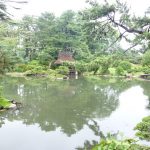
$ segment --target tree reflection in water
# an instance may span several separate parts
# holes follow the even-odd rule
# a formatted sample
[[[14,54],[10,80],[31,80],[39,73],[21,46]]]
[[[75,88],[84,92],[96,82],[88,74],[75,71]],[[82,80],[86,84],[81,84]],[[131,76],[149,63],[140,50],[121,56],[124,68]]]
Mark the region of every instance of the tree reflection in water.
[[[118,82],[109,82],[106,78],[106,80],[101,79],[97,80],[89,80],[85,79],[62,81],[51,81],[44,79],[43,81],[42,79],[26,80],[22,78],[5,78],[1,80],[1,83],[4,87],[4,94],[7,98],[12,99],[16,99],[23,103],[23,107],[19,110],[6,112],[1,113],[0,127],[4,124],[6,120],[12,121],[17,120],[22,121],[24,124],[29,125],[38,124],[41,129],[47,132],[57,130],[55,129],[60,128],[62,132],[70,136],[74,134],[82,129],[85,124],[93,131],[95,135],[99,136],[99,127],[97,124],[97,129],[93,126],[88,123],[92,121],[95,126],[94,118],[102,119],[109,116],[118,106],[118,97],[121,92],[129,87],[133,84],[126,81],[124,82],[116,81]]]

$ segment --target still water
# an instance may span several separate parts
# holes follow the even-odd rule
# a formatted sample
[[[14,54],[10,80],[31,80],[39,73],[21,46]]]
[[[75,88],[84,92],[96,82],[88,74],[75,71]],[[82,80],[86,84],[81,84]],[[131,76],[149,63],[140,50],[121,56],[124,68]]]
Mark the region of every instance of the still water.
[[[149,103],[150,95],[150,82],[144,81],[132,81],[113,79],[84,79],[61,81],[50,81],[46,79],[30,79],[5,77],[0,79],[0,83],[4,88],[4,96],[9,99],[14,99],[22,103],[23,107],[18,110],[13,110],[0,113],[0,149],[3,150],[66,150],[74,150],[78,147],[83,147],[85,140],[91,141],[94,140],[99,141],[98,130],[102,132],[105,136],[109,132],[114,133],[121,132],[126,137],[134,137],[135,133],[133,129],[138,122],[140,122],[143,117],[150,115]]]

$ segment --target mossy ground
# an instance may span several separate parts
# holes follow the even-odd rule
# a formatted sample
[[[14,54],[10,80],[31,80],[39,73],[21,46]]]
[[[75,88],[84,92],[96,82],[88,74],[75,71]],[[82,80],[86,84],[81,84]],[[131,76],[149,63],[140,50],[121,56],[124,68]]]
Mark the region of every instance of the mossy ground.
[[[2,97],[0,97],[0,107],[5,108],[9,108],[9,107],[11,104],[12,103],[8,100]]]

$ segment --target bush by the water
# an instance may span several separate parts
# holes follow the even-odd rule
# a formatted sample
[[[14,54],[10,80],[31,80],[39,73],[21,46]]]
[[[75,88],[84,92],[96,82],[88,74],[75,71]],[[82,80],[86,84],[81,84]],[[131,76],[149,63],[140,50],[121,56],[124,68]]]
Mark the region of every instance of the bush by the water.
[[[141,122],[137,124],[135,128],[133,129],[138,130],[136,134],[136,137],[137,135],[140,139],[150,141],[150,116],[143,118]]]
[[[142,73],[143,72],[146,74],[150,74],[150,68],[148,67],[143,67],[142,69]]]
[[[131,70],[131,63],[127,61],[123,61],[121,62],[120,62],[119,66],[121,66],[124,70],[128,71]]]
[[[55,70],[59,73],[57,74],[68,75],[69,74],[69,70],[68,67],[64,66],[60,66]]]
[[[92,150],[149,150],[150,148],[150,147],[138,145],[134,139],[128,139],[121,141],[113,139],[109,139],[105,140],[101,140],[100,144],[97,145],[92,148]]]
[[[119,65],[116,69],[116,74],[119,75],[124,76],[125,74],[125,70],[120,66]]]

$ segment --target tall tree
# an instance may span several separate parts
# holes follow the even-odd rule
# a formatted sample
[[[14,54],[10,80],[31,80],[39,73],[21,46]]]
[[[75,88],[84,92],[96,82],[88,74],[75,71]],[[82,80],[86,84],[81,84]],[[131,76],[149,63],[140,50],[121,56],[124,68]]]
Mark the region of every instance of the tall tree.
[[[48,58],[53,57],[57,56],[56,55],[56,49],[57,51],[55,44],[57,40],[56,35],[56,30],[55,28],[56,24],[56,20],[55,15],[51,13],[45,12],[46,13],[42,13],[40,17],[38,18],[36,24],[37,22],[37,30],[36,34],[39,44],[40,51],[39,55],[42,56],[47,55]]]
[[[36,20],[34,17],[26,16],[24,16],[24,17],[20,23],[19,28],[20,35],[19,33],[20,39],[20,43],[22,47],[22,49],[24,52],[24,59],[29,60],[30,60],[34,59],[37,55],[38,47],[38,43],[35,33],[37,31]]]
[[[17,59],[17,53],[16,53],[18,41],[17,36],[17,30],[15,26],[11,24],[9,24],[5,22],[1,23],[0,24],[0,73],[1,73],[6,69],[11,69],[11,68],[17,60],[16,57]]]
[[[128,42],[132,43],[131,48],[135,47],[136,45],[141,44],[145,47],[145,51],[148,48],[149,44],[149,37],[150,23],[149,14],[148,10],[144,17],[139,17],[131,15],[128,8],[126,3],[122,3],[118,0],[113,4],[110,3],[106,0],[104,4],[101,4],[96,1],[87,0],[91,7],[81,12],[81,14],[84,20],[85,20],[89,23],[88,27],[91,26],[91,31],[96,34],[94,35],[93,33],[93,36],[101,38],[101,39],[112,33],[112,37],[114,33],[111,31],[115,30],[118,35],[112,43],[108,45],[108,49],[110,47],[119,40],[123,38]],[[129,37],[128,34],[132,34],[132,41]]]
[[[65,12],[58,18],[57,27],[57,33],[60,38],[61,41],[60,41],[62,49],[64,50],[68,50],[74,53],[76,59],[83,59],[89,55],[89,51],[88,46],[86,43],[87,42],[86,37],[84,34],[84,31],[82,29],[82,21],[80,17],[74,12],[70,10],[69,10]]]

